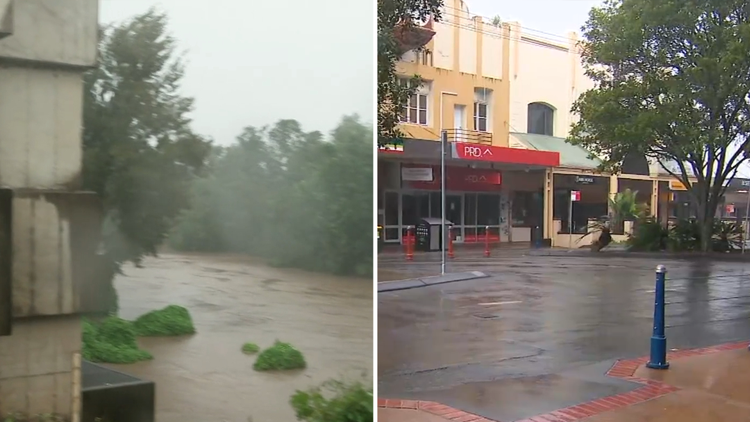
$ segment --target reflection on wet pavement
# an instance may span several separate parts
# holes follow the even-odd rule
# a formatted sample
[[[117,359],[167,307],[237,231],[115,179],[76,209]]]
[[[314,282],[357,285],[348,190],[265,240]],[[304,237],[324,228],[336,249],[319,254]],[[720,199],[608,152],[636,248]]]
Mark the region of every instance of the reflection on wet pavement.
[[[303,389],[333,378],[372,380],[372,283],[365,279],[350,279],[300,271],[270,268],[248,257],[209,255],[169,255],[144,260],[143,268],[128,267],[116,280],[122,318],[132,319],[148,311],[172,304],[183,305],[191,311],[198,334],[181,338],[141,338],[141,346],[156,356],[153,361],[118,368],[126,373],[157,382],[157,421],[162,422],[206,421],[257,422],[271,421],[292,422],[296,420],[288,400],[296,389]],[[290,342],[302,351],[309,367],[301,373],[279,374],[259,373],[251,369],[255,358],[241,353],[241,344],[250,341],[266,347],[277,339]]]
[[[450,272],[478,270],[491,274],[491,278],[378,294],[379,310],[379,397],[438,401],[450,406],[500,420],[514,420],[590,399],[604,394],[608,388],[603,374],[614,359],[647,355],[653,314],[654,269],[658,263],[668,265],[667,334],[669,347],[692,348],[745,339],[750,331],[750,271],[744,263],[718,263],[617,258],[515,256],[510,258],[469,259],[451,264]],[[410,264],[394,261],[378,264],[392,271],[412,272],[429,270],[435,263]],[[603,365],[583,382],[569,371]]]

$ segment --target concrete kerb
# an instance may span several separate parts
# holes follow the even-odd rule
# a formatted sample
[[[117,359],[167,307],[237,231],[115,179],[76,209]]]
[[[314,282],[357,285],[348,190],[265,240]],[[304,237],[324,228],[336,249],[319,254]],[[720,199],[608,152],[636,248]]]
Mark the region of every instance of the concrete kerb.
[[[378,293],[410,289],[429,286],[470,280],[489,277],[487,274],[477,271],[471,271],[469,272],[450,273],[442,275],[402,280],[383,282],[378,284]]]
[[[572,257],[611,258],[640,258],[661,259],[684,260],[709,260],[731,262],[750,262],[750,254],[728,253],[672,252],[631,252],[624,250],[619,250],[594,252],[587,248],[564,250],[562,249],[542,249],[530,250],[526,256]]]

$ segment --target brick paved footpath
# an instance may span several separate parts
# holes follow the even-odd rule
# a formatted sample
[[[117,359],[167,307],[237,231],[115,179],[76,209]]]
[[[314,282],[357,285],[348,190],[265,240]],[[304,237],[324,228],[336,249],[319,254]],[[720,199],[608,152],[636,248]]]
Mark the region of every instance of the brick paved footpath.
[[[666,370],[652,370],[645,367],[648,358],[621,360],[615,363],[606,375],[619,378],[643,385],[627,393],[602,398],[526,419],[520,422],[676,422],[735,422],[750,420],[750,353],[747,349],[748,342],[741,342],[699,349],[674,351],[667,356],[671,367]],[[378,422],[514,422],[510,421],[496,421],[433,402],[386,399],[378,399]]]

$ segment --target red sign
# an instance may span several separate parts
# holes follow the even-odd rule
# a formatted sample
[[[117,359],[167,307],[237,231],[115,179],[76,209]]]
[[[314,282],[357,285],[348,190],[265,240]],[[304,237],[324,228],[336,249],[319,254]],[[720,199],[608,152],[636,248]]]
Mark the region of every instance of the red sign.
[[[531,150],[516,148],[489,146],[479,144],[455,142],[452,145],[452,157],[459,159],[500,163],[516,164],[533,166],[550,167],[556,167],[560,165],[560,156],[559,152]]]
[[[581,199],[581,191],[571,191],[571,201],[576,202],[580,201]]]
[[[727,204],[726,207],[726,212],[731,214],[735,212],[735,208],[734,204]]]
[[[474,169],[459,167],[447,167],[446,180],[446,187],[448,190],[461,191],[499,191],[502,183],[502,176],[499,171],[487,169]],[[432,181],[414,181],[410,182],[402,181],[414,189],[439,190],[441,186],[441,176],[439,167],[433,167],[434,177]],[[423,166],[413,166],[416,167],[425,167]]]

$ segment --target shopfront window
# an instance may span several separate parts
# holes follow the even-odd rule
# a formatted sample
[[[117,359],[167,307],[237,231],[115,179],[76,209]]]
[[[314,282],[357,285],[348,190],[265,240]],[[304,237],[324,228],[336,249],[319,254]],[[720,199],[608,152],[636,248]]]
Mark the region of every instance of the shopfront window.
[[[496,194],[477,194],[477,224],[480,226],[495,225],[499,225],[500,203],[500,196]]]
[[[541,215],[544,209],[540,209],[541,203],[539,199],[540,193],[534,192],[514,192],[511,213],[513,227],[533,227],[541,224]]]

